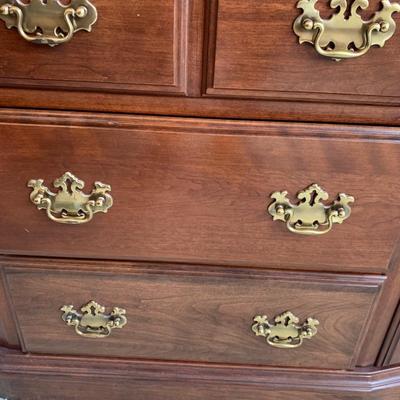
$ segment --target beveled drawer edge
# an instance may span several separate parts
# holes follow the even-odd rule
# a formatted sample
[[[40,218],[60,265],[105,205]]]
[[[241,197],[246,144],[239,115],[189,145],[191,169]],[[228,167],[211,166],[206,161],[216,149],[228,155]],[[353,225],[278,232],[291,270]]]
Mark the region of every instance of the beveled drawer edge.
[[[184,133],[188,131],[201,134],[210,134],[256,136],[270,136],[317,137],[313,131],[318,132],[318,139],[328,139],[333,138],[361,140],[400,140],[400,131],[398,127],[392,126],[358,125],[312,122],[292,122],[249,120],[218,119],[203,117],[198,118],[178,116],[156,116],[141,114],[129,115],[125,114],[112,114],[101,112],[71,111],[39,110],[0,108],[0,124],[33,125],[43,125],[65,127],[82,127],[103,128],[113,130],[122,129],[134,131],[143,131],[177,133]],[[283,130],[282,134],[277,132]]]
[[[331,390],[345,392],[357,392],[368,393],[386,389],[400,387],[400,367],[385,369],[367,369],[351,371],[313,370],[303,370],[295,368],[251,367],[243,366],[213,365],[190,363],[150,361],[129,361],[114,359],[96,358],[94,364],[93,359],[77,357],[62,357],[30,354],[24,355],[16,351],[0,348],[0,376],[6,376],[10,374],[23,377],[67,377],[92,378],[116,381],[116,380],[182,382],[212,384],[229,384],[242,385],[250,387],[280,388],[284,387],[288,390]]]
[[[154,262],[117,261],[101,260],[97,261],[91,260],[80,260],[57,258],[37,258],[13,256],[0,256],[0,268],[4,268],[6,274],[30,271],[77,272],[85,274],[96,273],[96,275],[107,275],[111,273],[117,273],[121,275],[145,274],[198,276],[232,276],[236,278],[257,279],[271,279],[281,281],[290,281],[313,283],[327,283],[335,285],[378,289],[386,280],[386,275],[374,275],[342,273],[320,272],[254,268],[233,267],[206,265]]]

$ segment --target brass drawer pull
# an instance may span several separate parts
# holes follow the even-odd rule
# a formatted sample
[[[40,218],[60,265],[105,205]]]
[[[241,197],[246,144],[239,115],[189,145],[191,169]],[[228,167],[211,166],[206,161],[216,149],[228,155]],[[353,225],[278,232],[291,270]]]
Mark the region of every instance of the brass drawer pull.
[[[65,224],[81,224],[86,223],[92,220],[94,214],[100,212],[106,213],[113,203],[113,199],[108,192],[111,191],[111,187],[100,182],[95,182],[94,188],[90,194],[85,194],[81,191],[84,187],[85,183],[67,171],[63,176],[55,180],[53,186],[60,189],[56,194],[51,192],[47,187],[43,185],[44,181],[42,179],[34,180],[30,180],[28,184],[33,190],[30,195],[31,202],[36,205],[38,209],[45,209],[49,218],[53,221]]]
[[[273,324],[269,322],[267,316],[255,316],[252,331],[258,336],[265,337],[268,344],[274,347],[281,348],[296,348],[302,345],[304,339],[310,339],[317,334],[317,326],[319,325],[319,321],[310,317],[303,324],[299,325],[299,318],[289,311],[275,317]]]
[[[392,14],[400,11],[400,5],[387,0],[381,0],[382,6],[381,11],[377,11],[369,21],[364,21],[357,10],[369,8],[369,0],[354,0],[351,6],[350,12],[350,16],[347,16],[348,3],[347,0],[331,0],[330,5],[332,9],[338,8],[340,10],[327,20],[321,18],[319,12],[315,6],[318,0],[300,0],[296,6],[304,11],[294,22],[294,31],[299,38],[300,43],[310,43],[314,45],[316,51],[321,55],[337,61],[344,59],[360,57],[368,52],[372,46],[378,46],[383,47],[386,41],[394,35],[396,28],[396,22],[392,19]]]
[[[112,310],[111,314],[104,314],[106,308],[93,301],[91,301],[83,306],[80,313],[75,310],[73,305],[64,305],[61,309],[63,312],[62,318],[68,326],[74,326],[76,334],[90,338],[104,338],[109,336],[112,330],[117,328],[119,329],[124,327],[127,323],[126,312],[124,309],[116,307]]]
[[[330,231],[334,224],[341,224],[351,215],[351,208],[348,204],[354,202],[353,197],[343,193],[339,194],[337,199],[332,204],[327,206],[322,203],[323,200],[327,200],[329,196],[319,185],[314,184],[298,193],[297,197],[300,201],[297,205],[293,205],[287,197],[287,191],[273,193],[270,197],[274,200],[267,210],[272,217],[274,221],[279,220],[285,222],[290,232],[306,235],[319,235],[324,234]],[[326,226],[325,230],[320,228]]]
[[[71,40],[75,32],[82,30],[91,31],[91,27],[97,20],[97,9],[87,0],[72,0],[68,6],[63,5],[57,0],[31,0],[27,5],[18,0],[0,0],[0,17],[6,24],[9,29],[15,27],[23,38],[28,41],[39,44],[46,44],[52,47],[67,42]]]

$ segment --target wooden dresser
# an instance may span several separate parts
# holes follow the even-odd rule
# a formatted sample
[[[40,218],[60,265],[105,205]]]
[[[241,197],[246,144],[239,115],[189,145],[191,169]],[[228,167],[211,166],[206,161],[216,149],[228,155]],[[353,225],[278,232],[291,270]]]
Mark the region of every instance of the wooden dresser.
[[[400,5],[390,0],[57,0],[0,0],[0,397],[9,400],[261,400],[398,400],[400,396],[400,29]]]

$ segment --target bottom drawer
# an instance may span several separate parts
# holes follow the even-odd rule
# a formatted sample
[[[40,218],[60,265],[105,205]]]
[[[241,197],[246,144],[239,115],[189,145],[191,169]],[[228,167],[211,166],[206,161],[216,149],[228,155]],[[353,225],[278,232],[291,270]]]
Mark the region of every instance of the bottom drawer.
[[[111,400],[257,400],[291,400],[295,399],[310,400],[398,400],[400,395],[400,368],[348,371],[343,371],[320,369],[306,370],[290,368],[268,367],[245,367],[173,362],[151,361],[114,360],[40,355],[24,355],[19,352],[0,348],[0,398],[11,400],[75,400],[79,399],[92,400],[106,399]]]
[[[4,265],[10,301],[14,310],[24,350],[33,353],[119,357],[142,359],[177,360],[221,363],[346,369],[354,366],[383,277],[308,273],[270,272],[261,270],[193,267],[125,263],[54,261],[22,261],[17,265]],[[256,330],[268,337],[257,336],[252,329],[254,316],[267,315],[271,326],[264,323]],[[274,323],[274,317],[288,310],[300,319],[297,327],[291,326],[289,317]],[[95,315],[94,308],[79,310],[92,299],[106,308]],[[119,318],[119,329],[110,329],[116,327],[116,317],[109,314],[114,307],[125,309],[127,313]],[[313,327],[311,322],[303,329],[299,327],[310,317],[320,321],[318,326]],[[61,309],[72,304],[81,317],[72,311],[72,307]],[[301,341],[298,336],[312,336]],[[70,321],[71,327],[61,317]],[[275,347],[284,345],[288,348]]]
[[[324,391],[312,389],[304,390],[301,386],[296,390],[286,390],[282,387],[250,387],[243,384],[223,384],[193,383],[189,380],[183,381],[166,381],[162,380],[156,381],[143,381],[120,379],[113,379],[105,380],[93,377],[55,377],[47,378],[42,375],[34,376],[4,377],[0,375],[0,395],[8,396],[0,399],[9,400],[47,400],[51,399],[64,400],[75,400],[79,399],[92,400],[106,399],[111,400],[217,400],[291,400],[295,399],[308,400],[398,400],[400,395],[400,389],[396,388],[370,393],[360,392],[362,393],[352,392],[343,393],[338,389]]]

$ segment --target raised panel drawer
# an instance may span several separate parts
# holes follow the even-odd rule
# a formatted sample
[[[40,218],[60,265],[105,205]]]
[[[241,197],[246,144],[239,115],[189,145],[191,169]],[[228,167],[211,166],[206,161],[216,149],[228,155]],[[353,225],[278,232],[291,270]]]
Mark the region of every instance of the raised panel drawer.
[[[135,92],[150,93],[185,93],[186,89],[185,71],[188,66],[186,57],[187,35],[189,28],[187,9],[189,0],[151,0],[141,1],[127,0],[123,2],[103,0],[94,0],[90,2],[97,8],[98,18],[90,33],[83,31],[76,32],[71,41],[52,48],[46,45],[39,45],[30,43],[21,38],[16,29],[7,30],[4,22],[0,20],[0,86],[51,89],[55,88],[88,91],[130,93]],[[85,105],[78,102],[74,107],[79,109]],[[50,102],[47,107],[52,108]]]
[[[55,260],[41,261],[21,260],[18,267],[5,261],[7,288],[25,352],[34,353],[113,357],[257,365],[264,365],[346,369],[354,366],[363,341],[367,335],[368,323],[372,320],[375,301],[385,278],[378,276],[367,276],[255,271],[244,269],[232,269],[188,267],[173,265],[166,266],[143,264],[59,261]],[[275,317],[289,310],[299,318],[299,325],[309,318],[318,319],[317,332],[295,348],[278,348],[267,343],[266,338],[255,335],[252,329],[254,316],[267,315],[272,324]],[[113,329],[107,338],[103,335],[99,338],[88,337],[84,321],[77,330],[62,319],[65,310],[61,311],[62,306],[72,305],[78,310],[92,300],[105,307],[101,315],[116,307],[126,310],[127,323],[119,329]],[[90,333],[101,332],[96,327]],[[91,321],[88,326],[96,326]]]
[[[374,47],[362,57],[334,62],[329,58],[319,55],[310,44],[299,44],[299,39],[293,31],[293,23],[303,12],[297,7],[299,0],[282,1],[278,0],[263,1],[247,0],[242,1],[230,0],[211,0],[210,12],[211,26],[209,44],[209,58],[207,94],[213,96],[220,96],[291,100],[302,101],[319,101],[339,103],[387,105],[399,105],[400,84],[397,75],[397,66],[400,61],[400,35],[398,30],[386,43],[383,48]],[[339,10],[330,8],[327,1],[317,1],[316,6],[323,18],[327,19]],[[368,9],[361,13],[366,21],[381,7],[381,0],[370,0]],[[357,36],[357,29],[348,29],[344,20],[340,30]],[[394,14],[393,18],[399,24],[399,15]],[[352,1],[343,2],[351,6]],[[332,41],[336,38],[332,33]]]
[[[400,167],[400,149],[397,129],[342,126],[197,120],[73,115],[48,113],[19,123],[4,123],[0,125],[0,174],[1,180],[0,253],[82,258],[146,260],[261,267],[383,273],[387,271],[399,232],[400,205],[400,181],[396,178]],[[28,181],[43,178],[53,192],[52,182],[67,170],[86,182],[85,193],[90,192],[95,180],[111,185],[114,204],[107,214],[97,213],[91,222],[80,225],[66,225],[53,222],[31,202]],[[272,201],[270,193],[286,190],[294,202],[296,193],[313,183],[319,183],[330,195],[327,205],[341,192],[355,197],[351,216],[342,224],[336,224],[329,233],[315,237],[291,233],[282,221],[273,221],[267,210]]]

